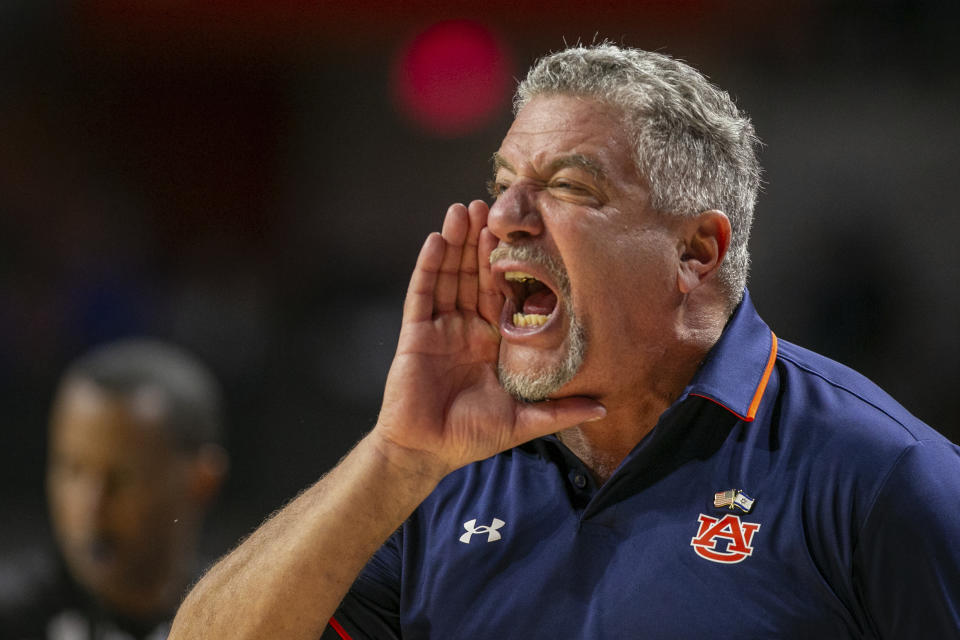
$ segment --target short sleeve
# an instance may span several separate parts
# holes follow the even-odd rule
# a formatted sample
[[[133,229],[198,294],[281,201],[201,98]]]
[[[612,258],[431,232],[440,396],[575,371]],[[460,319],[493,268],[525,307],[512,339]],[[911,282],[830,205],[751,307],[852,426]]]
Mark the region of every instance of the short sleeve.
[[[374,555],[357,578],[331,620],[321,640],[338,640],[342,639],[359,640],[388,640],[401,638],[399,609],[400,593],[402,529],[394,533]]]
[[[865,521],[854,558],[854,577],[860,599],[875,633],[879,638],[960,638],[960,448],[945,441],[919,441],[905,450],[889,473]]]

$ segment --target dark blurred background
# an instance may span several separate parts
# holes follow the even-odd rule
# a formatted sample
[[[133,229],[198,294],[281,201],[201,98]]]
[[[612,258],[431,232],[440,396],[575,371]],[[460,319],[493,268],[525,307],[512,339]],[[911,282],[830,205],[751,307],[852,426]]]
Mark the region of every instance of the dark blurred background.
[[[960,428],[952,396],[960,379],[960,290],[955,231],[960,164],[958,3],[887,0],[842,3],[718,2],[703,0],[614,2],[536,1],[261,1],[0,0],[0,389],[3,411],[0,552],[7,553],[44,532],[43,469],[48,405],[65,363],[96,343],[128,335],[152,335],[182,343],[208,361],[227,389],[232,478],[211,522],[209,551],[217,554],[335,463],[375,420],[382,384],[394,349],[405,283],[424,235],[438,227],[448,203],[483,197],[491,156],[510,122],[509,101],[515,80],[538,55],[576,41],[610,40],[672,54],[694,64],[731,93],[751,116],[764,143],[765,184],[754,229],[751,290],[758,309],[778,335],[852,365],[879,383],[913,412],[957,442]]]

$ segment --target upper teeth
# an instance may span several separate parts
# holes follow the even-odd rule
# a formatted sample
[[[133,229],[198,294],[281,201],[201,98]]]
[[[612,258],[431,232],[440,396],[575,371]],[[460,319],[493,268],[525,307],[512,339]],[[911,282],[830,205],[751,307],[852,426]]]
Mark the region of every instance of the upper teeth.
[[[507,281],[525,282],[537,279],[529,274],[525,272],[517,271],[505,271],[505,277]]]

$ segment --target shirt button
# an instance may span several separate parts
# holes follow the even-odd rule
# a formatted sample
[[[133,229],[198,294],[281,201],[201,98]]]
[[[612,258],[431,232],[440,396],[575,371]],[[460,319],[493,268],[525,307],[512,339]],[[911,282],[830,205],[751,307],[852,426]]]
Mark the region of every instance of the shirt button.
[[[587,485],[587,479],[584,474],[580,473],[574,475],[573,481],[575,486],[580,489],[584,489]]]

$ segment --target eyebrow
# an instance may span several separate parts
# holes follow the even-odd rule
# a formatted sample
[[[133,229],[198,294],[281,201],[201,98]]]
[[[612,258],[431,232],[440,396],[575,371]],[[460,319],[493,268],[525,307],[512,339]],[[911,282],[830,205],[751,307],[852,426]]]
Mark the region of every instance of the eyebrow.
[[[502,168],[515,172],[511,164],[498,152],[494,152],[492,156],[493,176],[495,178],[498,171]]]
[[[582,154],[569,154],[558,158],[552,161],[549,166],[549,171],[553,173],[563,168],[571,167],[585,170],[589,173],[596,179],[603,181],[605,180],[605,174],[600,164],[595,160]]]
[[[578,168],[586,171],[599,181],[605,181],[606,177],[605,173],[599,163],[586,155],[574,153],[562,156],[555,159],[548,165],[547,170],[551,174],[568,167]],[[509,161],[496,151],[492,157],[494,179],[498,171],[502,168],[515,173],[515,170]]]

